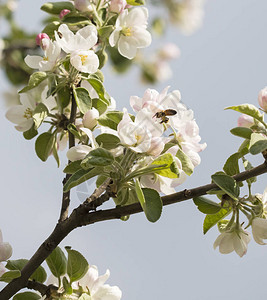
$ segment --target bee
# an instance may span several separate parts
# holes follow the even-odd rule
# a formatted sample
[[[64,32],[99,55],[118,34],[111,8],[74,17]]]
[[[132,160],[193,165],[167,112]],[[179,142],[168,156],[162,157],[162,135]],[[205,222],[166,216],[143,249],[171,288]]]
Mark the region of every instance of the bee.
[[[167,109],[167,110],[156,112],[154,116],[153,115],[153,119],[154,117],[159,118],[161,118],[161,120],[160,124],[165,123],[167,123],[169,120],[170,119],[166,116],[172,116],[177,114],[177,111],[172,109]]]

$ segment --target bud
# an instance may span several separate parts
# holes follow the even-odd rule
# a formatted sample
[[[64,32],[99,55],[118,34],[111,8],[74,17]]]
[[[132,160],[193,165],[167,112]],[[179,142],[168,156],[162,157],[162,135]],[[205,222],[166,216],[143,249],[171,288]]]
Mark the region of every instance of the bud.
[[[70,10],[66,9],[64,9],[60,12],[59,17],[60,19],[64,19],[62,18],[69,13],[70,13]]]
[[[237,122],[239,127],[245,127],[249,128],[254,125],[254,121],[253,117],[249,116],[245,114],[243,114],[239,117]]]
[[[260,91],[258,97],[258,101],[261,108],[266,112],[267,112],[267,87],[266,87]]]
[[[2,233],[0,229],[0,263],[1,261],[5,261],[7,260],[11,257],[12,253],[12,248],[10,244],[5,242],[3,242]]]
[[[50,39],[48,35],[45,33],[39,33],[36,37],[36,44],[39,46],[44,50],[46,50],[47,46],[48,47]]]
[[[91,130],[97,125],[97,118],[99,118],[99,113],[97,109],[93,108],[91,110],[87,111],[84,115],[83,119],[83,123],[84,127],[85,127]]]
[[[112,12],[116,13],[120,13],[124,10],[126,5],[127,5],[127,1],[125,0],[111,0],[110,3],[109,10]]]
[[[91,1],[87,0],[74,0],[74,5],[77,10],[82,11],[80,12],[92,11],[92,8]]]

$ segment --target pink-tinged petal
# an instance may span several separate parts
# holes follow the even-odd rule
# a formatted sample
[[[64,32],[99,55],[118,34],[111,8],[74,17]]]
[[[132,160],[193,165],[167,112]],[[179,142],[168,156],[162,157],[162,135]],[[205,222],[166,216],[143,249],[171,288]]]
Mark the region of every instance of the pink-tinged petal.
[[[165,146],[165,145],[164,141],[162,137],[152,137],[151,142],[150,148],[148,149],[147,153],[153,156],[159,156],[163,150]]]
[[[233,239],[233,244],[235,252],[241,257],[246,254],[247,250],[247,245],[250,240],[250,237],[248,232],[246,236],[246,234],[242,232],[239,232],[239,235],[236,233]],[[248,239],[246,238],[249,237]]]
[[[27,119],[29,120],[25,120],[25,121],[20,123],[16,126],[15,127],[18,131],[23,132],[27,131],[28,130],[32,127],[33,123],[34,123],[32,119]]]
[[[39,69],[39,63],[44,60],[43,59],[41,56],[33,56],[27,55],[24,60],[27,65],[31,68],[35,69]]]
[[[130,99],[130,104],[133,110],[136,112],[140,111],[142,109],[142,105],[143,99],[137,96],[131,96]]]
[[[6,118],[11,122],[15,124],[18,124],[25,121],[26,120],[24,116],[24,115],[26,108],[24,106],[20,105],[18,105],[11,107],[6,113]]]
[[[128,38],[124,36],[121,36],[118,43],[118,49],[120,54],[125,57],[129,59],[133,59],[136,55],[137,50],[135,46],[134,46],[128,42]]]

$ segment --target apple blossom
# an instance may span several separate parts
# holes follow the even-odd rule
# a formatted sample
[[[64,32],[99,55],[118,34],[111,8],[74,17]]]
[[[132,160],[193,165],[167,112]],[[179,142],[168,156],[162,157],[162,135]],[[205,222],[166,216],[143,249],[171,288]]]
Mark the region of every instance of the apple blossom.
[[[85,113],[83,117],[83,123],[84,127],[85,127],[91,130],[97,125],[97,119],[99,118],[99,114],[98,110],[93,107],[93,108]]]
[[[25,58],[25,62],[29,67],[34,69],[38,69],[41,71],[51,71],[55,66],[59,58],[61,51],[61,49],[59,45],[56,41],[52,42],[52,41],[46,38],[42,38],[40,43],[44,51],[44,57],[38,56],[32,55],[34,56],[28,55]]]
[[[110,3],[109,10],[112,12],[116,13],[120,13],[124,10],[126,5],[127,5],[127,1],[125,0],[111,0]]]
[[[46,33],[39,33],[36,37],[36,44],[42,48],[44,50],[46,49],[49,42],[47,42],[51,39],[50,38]]]
[[[151,34],[146,30],[147,26],[148,12],[146,8],[142,7],[136,7],[138,8],[133,8],[130,12],[126,9],[119,15],[116,21],[115,29],[110,36],[109,41],[112,48],[118,43],[118,50],[121,55],[129,59],[135,58],[138,47],[139,48],[143,48],[149,46],[151,43]]]
[[[247,252],[247,246],[251,239],[250,235],[247,231],[243,230],[241,226],[239,224],[237,228],[237,226],[235,222],[230,229],[225,231],[218,236],[214,243],[214,249],[219,248],[220,253],[225,254],[226,254],[230,253],[234,251],[241,257]]]
[[[97,30],[95,26],[93,25],[88,25],[84,27],[79,30],[74,34],[68,27],[66,24],[63,24],[59,26],[58,31],[55,31],[55,38],[61,48],[67,53],[71,53],[77,50],[81,51],[82,50],[88,51],[90,49],[96,44],[98,39],[97,34]]]
[[[73,162],[74,161],[80,160],[85,158],[88,153],[92,150],[92,147],[85,145],[79,144],[79,145],[72,147],[67,151],[67,156],[68,160]]]
[[[70,10],[66,9],[64,9],[60,12],[59,17],[61,19],[63,19],[64,16],[70,13]]]
[[[164,45],[159,52],[159,57],[164,60],[167,60],[174,59],[180,56],[180,49],[173,43],[168,43]]]
[[[77,50],[71,53],[70,61],[73,66],[78,70],[81,72],[87,73],[91,74],[96,72],[99,66],[99,60],[96,54],[91,50],[86,51],[84,50]]]
[[[84,12],[88,11],[92,11],[92,1],[88,0],[74,0],[74,5],[77,10]]]
[[[254,121],[253,117],[249,116],[245,114],[241,114],[241,116],[239,116],[237,123],[239,127],[245,127],[249,128],[254,125]]]
[[[3,242],[3,238],[1,228],[0,231],[0,262],[8,260],[10,258],[12,254],[12,248],[10,244],[6,242]],[[0,271],[1,273],[1,269]]]
[[[267,87],[266,87],[260,91],[258,97],[258,101],[260,106],[263,110],[267,112]]]

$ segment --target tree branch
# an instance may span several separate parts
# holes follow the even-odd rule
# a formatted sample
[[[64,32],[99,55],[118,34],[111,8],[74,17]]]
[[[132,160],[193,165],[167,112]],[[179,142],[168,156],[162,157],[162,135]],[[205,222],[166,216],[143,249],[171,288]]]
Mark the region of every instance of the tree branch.
[[[142,208],[138,203],[121,207],[88,213],[89,210],[86,203],[83,203],[72,212],[69,218],[57,224],[54,230],[48,238],[44,241],[36,252],[22,270],[20,277],[13,280],[0,292],[0,300],[7,300],[21,289],[27,286],[29,277],[42,263],[51,253],[62,240],[75,228],[91,224],[102,221],[113,219],[118,219],[126,215],[130,215],[141,212]],[[208,191],[217,187],[214,183],[187,190],[162,197],[163,205],[167,205],[184,201],[198,196],[205,195]],[[267,173],[267,160],[263,164],[250,170],[245,171],[233,177],[238,181],[243,181],[249,178],[257,176],[262,174]],[[107,191],[94,201],[105,201],[110,196]]]

